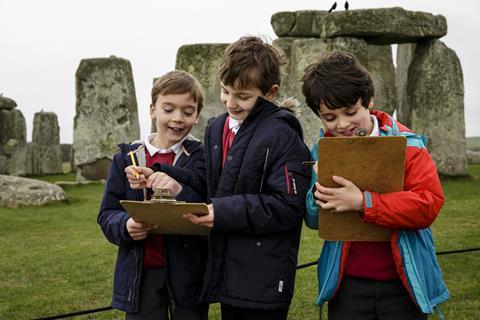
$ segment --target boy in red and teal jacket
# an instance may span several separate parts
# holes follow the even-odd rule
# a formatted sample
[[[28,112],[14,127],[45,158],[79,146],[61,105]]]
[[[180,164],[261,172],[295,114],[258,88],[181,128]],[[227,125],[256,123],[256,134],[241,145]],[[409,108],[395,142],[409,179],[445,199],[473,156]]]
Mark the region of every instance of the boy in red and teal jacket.
[[[426,138],[417,135],[384,112],[368,110],[373,106],[373,83],[367,70],[352,55],[336,52],[307,67],[303,80],[303,90],[307,104],[321,119],[326,129],[320,131],[320,138],[336,136],[345,137],[354,135],[355,130],[360,128],[367,129],[369,136],[404,136],[407,140],[404,191],[381,194],[367,190],[361,190],[351,182],[335,175],[333,179],[341,188],[327,188],[319,184],[314,172],[306,200],[307,210],[306,223],[311,228],[318,229],[317,206],[336,212],[359,211],[363,221],[393,230],[391,242],[375,242],[325,241],[318,265],[319,294],[317,302],[321,307],[328,300],[329,319],[427,319],[427,314],[432,313],[437,305],[450,298],[436,258],[430,227],[445,201],[435,165],[426,148]],[[317,144],[311,151],[312,159],[317,160]]]

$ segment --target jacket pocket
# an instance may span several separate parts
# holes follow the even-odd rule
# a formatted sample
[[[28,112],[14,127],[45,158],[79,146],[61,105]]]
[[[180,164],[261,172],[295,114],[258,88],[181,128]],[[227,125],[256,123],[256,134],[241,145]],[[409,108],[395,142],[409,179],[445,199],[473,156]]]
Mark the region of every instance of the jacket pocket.
[[[286,192],[291,195],[305,194],[307,189],[310,176],[311,175],[308,167],[304,166],[300,161],[287,161],[283,167],[284,173]]]

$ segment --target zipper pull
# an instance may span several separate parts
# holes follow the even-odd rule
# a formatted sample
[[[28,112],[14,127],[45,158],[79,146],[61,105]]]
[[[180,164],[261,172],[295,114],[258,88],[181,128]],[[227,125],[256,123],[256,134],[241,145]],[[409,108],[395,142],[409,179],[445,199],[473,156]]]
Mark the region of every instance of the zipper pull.
[[[292,174],[292,182],[293,186],[294,194],[297,195],[297,191],[296,182],[294,177]]]

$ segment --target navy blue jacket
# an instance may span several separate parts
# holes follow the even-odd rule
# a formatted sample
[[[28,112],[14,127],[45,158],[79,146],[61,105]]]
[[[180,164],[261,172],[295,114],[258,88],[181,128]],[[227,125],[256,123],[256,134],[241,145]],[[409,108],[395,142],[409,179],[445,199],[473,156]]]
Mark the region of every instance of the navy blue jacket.
[[[202,296],[209,301],[217,301],[237,307],[257,309],[283,309],[289,307],[293,294],[296,266],[302,222],[305,212],[305,197],[309,183],[310,171],[302,165],[302,161],[309,160],[309,150],[303,141],[301,125],[293,114],[259,97],[255,106],[244,121],[236,135],[222,171],[222,136],[226,113],[210,121],[206,129],[205,144],[208,194],[214,209],[214,226],[210,234],[209,255]]]
[[[97,221],[106,237],[110,242],[118,246],[118,252],[115,269],[112,307],[131,313],[138,311],[140,288],[144,250],[144,241],[136,241],[131,238],[126,229],[126,223],[129,217],[118,201],[125,199],[143,201],[144,197],[143,190],[132,190],[123,170],[132,163],[127,153],[138,148],[140,144],[119,144],[121,151],[114,156],[110,169]],[[206,262],[208,241],[206,237],[194,236],[164,235],[164,250],[166,261],[168,289],[176,305],[182,308],[190,307],[199,304],[203,278]],[[158,166],[166,170],[176,170],[181,179],[182,168],[191,168],[198,175],[185,174],[192,186],[202,186],[197,193],[190,185],[182,185],[182,192],[176,196],[177,200],[182,200],[190,202],[205,202],[204,181],[197,179],[202,179],[204,170],[204,148],[199,141],[185,140],[182,146],[182,153],[176,161],[174,166]]]

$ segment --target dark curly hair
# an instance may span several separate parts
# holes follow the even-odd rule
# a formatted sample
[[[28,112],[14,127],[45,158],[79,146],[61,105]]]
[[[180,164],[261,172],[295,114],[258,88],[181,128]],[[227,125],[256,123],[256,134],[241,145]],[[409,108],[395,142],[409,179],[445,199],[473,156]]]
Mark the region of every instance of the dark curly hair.
[[[319,61],[308,66],[303,77],[302,91],[305,97],[308,107],[317,115],[319,115],[320,104],[324,104],[328,109],[335,109],[355,105],[360,98],[363,106],[367,109],[370,102],[374,95],[374,85],[371,77],[368,71],[358,61],[354,55],[340,51],[336,51],[326,56],[322,57]]]

